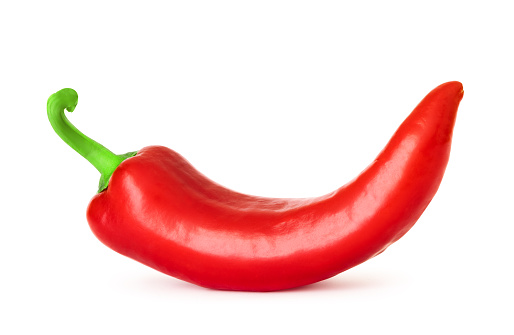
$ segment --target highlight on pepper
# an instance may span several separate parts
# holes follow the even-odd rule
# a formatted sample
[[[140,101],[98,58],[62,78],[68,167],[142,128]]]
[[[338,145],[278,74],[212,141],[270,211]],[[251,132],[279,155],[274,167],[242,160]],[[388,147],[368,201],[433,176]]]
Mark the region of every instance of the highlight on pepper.
[[[73,111],[78,103],[78,94],[70,88],[63,89],[50,96],[47,105],[48,118],[54,130],[67,144],[90,162],[101,174],[99,190],[89,203],[86,216],[91,229],[98,239],[113,250],[166,274],[203,287],[223,290],[272,291],[293,288],[325,280],[353,267],[379,254],[409,231],[424,211],[438,190],[449,159],[453,130],[458,107],[463,95],[462,83],[448,82],[435,88],[420,102],[400,126],[374,161],[349,183],[322,197],[288,199],[259,197],[242,194],[221,186],[200,173],[181,155],[164,146],[150,146],[124,154],[116,155],[75,128],[65,116],[64,110]]]

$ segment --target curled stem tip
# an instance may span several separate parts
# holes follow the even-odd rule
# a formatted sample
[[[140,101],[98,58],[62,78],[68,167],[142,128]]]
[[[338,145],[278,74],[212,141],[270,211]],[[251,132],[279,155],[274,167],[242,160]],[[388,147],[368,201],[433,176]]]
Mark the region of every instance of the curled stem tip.
[[[101,174],[98,193],[107,188],[110,177],[114,171],[122,161],[133,156],[138,152],[131,152],[120,155],[116,155],[102,145],[88,137],[78,130],[66,117],[64,113],[65,108],[69,112],[73,112],[77,106],[78,100],[78,95],[76,91],[70,88],[65,88],[51,95],[48,100],[47,105],[47,112],[49,120],[53,128],[62,140],[92,164]]]

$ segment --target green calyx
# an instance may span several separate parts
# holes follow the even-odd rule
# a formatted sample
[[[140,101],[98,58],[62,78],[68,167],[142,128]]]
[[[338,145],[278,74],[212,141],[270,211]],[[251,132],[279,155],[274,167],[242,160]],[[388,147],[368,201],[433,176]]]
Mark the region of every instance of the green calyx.
[[[69,88],[65,88],[55,93],[49,97],[47,104],[47,112],[49,120],[54,130],[61,138],[66,143],[86,159],[99,171],[101,175],[98,192],[101,192],[107,188],[111,176],[121,162],[130,157],[135,156],[137,152],[130,152],[125,154],[117,155],[113,153],[103,146],[85,135],[69,122],[64,113],[65,108],[69,112],[73,112],[78,102],[78,95],[76,91]]]

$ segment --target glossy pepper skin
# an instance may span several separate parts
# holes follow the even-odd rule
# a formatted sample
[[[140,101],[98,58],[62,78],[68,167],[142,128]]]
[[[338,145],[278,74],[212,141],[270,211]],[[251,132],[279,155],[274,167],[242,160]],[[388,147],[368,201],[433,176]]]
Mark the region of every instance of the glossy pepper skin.
[[[180,155],[166,147],[154,146],[143,148],[134,156],[124,159],[114,171],[106,188],[91,199],[87,212],[87,218],[93,232],[105,245],[122,254],[169,275],[203,287],[226,290],[265,291],[283,290],[313,283],[332,277],[379,254],[408,231],[423,213],[438,189],[449,159],[452,136],[457,110],[463,95],[462,85],[458,82],[449,82],[439,86],[427,95],[400,126],[381,153],[357,178],[331,193],[321,197],[294,199],[276,199],[244,195],[220,186],[200,173]]]

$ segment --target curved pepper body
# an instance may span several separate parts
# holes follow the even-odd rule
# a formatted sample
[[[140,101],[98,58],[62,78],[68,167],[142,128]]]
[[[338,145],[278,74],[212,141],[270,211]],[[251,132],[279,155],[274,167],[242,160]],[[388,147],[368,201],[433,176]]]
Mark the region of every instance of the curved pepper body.
[[[438,87],[426,96],[402,124],[380,154],[357,178],[335,191],[322,197],[295,199],[279,199],[258,197],[241,194],[225,188],[206,178],[177,153],[165,147],[153,146],[142,149],[134,156],[123,161],[113,173],[107,189],[94,197],[88,206],[87,217],[92,231],[105,244],[114,250],[166,274],[204,287],[229,290],[266,291],[286,289],[313,283],[332,277],[379,254],[408,231],[421,215],[435,194],[441,182],[449,157],[454,124],[458,107],[463,95],[462,85],[457,82],[449,82]]]

